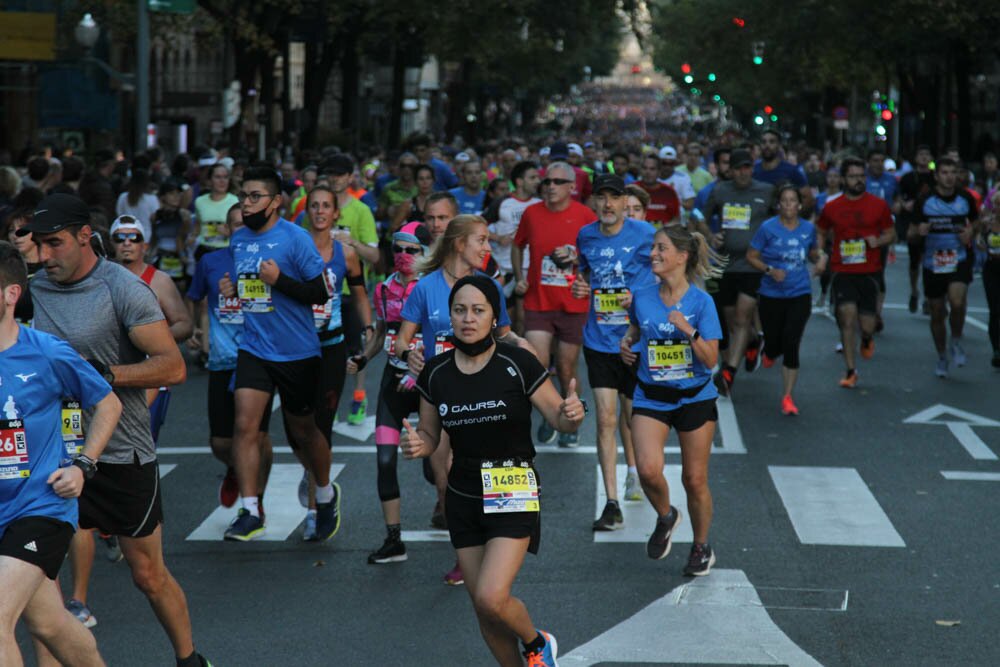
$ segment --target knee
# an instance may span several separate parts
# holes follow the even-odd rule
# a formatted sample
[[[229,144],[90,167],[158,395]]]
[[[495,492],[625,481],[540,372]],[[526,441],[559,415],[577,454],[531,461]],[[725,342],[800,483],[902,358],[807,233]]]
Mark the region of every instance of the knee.
[[[496,623],[502,620],[503,612],[510,595],[501,591],[493,590],[487,590],[476,594],[474,600],[474,604],[477,616],[481,621],[490,624]]]
[[[682,482],[686,492],[689,495],[701,495],[708,492],[708,476],[707,472],[696,472],[684,471],[682,474]]]
[[[645,461],[637,461],[637,472],[641,483],[644,487],[653,486],[657,486],[663,483],[663,468],[654,463]]]
[[[598,430],[604,430],[613,433],[618,425],[618,417],[615,404],[611,404],[610,407],[602,406],[598,408],[596,417]]]
[[[255,418],[253,415],[247,413],[247,411],[242,411],[237,414],[234,420],[234,435],[242,439],[251,438],[259,429],[260,421],[260,417]]]
[[[148,560],[144,560],[136,563],[132,566],[132,577],[134,585],[147,597],[154,597],[161,593],[166,585],[168,578],[168,574],[163,564],[157,564]]]

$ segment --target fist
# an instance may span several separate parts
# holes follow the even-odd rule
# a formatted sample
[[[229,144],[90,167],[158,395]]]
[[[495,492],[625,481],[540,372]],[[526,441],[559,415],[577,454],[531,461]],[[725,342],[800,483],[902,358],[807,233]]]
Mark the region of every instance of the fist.
[[[529,284],[526,279],[522,279],[516,283],[514,291],[517,295],[522,296],[528,291]]]
[[[261,262],[259,270],[259,274],[262,281],[267,284],[273,286],[280,275],[280,270],[275,261],[271,259],[268,259]]]
[[[236,289],[228,273],[225,273],[223,277],[219,281],[219,290],[222,295],[227,298],[231,298],[236,296]]]
[[[689,333],[692,328],[683,314],[678,310],[672,310],[669,315],[668,318],[669,323],[682,332],[686,334]]]

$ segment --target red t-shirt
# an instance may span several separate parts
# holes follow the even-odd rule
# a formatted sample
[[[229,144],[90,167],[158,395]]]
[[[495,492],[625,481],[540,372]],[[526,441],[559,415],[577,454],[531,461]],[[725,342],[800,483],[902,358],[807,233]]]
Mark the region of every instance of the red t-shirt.
[[[866,192],[858,199],[851,201],[846,194],[828,202],[824,207],[816,226],[825,231],[832,231],[832,245],[831,268],[833,272],[859,274],[878,272],[882,267],[880,247],[872,248],[865,242],[865,237],[872,236],[879,237],[885,230],[894,227],[890,210],[886,202],[879,197]]]
[[[557,246],[575,245],[579,230],[596,219],[594,211],[572,199],[567,209],[556,212],[550,211],[542,201],[525,208],[513,242],[521,248],[528,246],[530,250],[530,260],[527,278],[530,287],[524,297],[524,309],[536,311],[560,311],[574,313],[584,313],[588,311],[589,299],[574,299],[571,294],[571,287],[576,274],[577,266],[564,270],[558,268],[549,256]]]
[[[637,180],[635,184],[650,194],[650,201],[646,211],[646,221],[658,227],[678,218],[681,206],[679,198],[673,187],[668,184],[660,183],[651,186]]]

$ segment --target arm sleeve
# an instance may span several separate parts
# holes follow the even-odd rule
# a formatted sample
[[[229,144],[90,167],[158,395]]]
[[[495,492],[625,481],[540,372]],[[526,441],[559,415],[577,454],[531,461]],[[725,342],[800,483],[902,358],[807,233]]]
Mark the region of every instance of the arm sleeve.
[[[84,408],[91,408],[106,397],[112,390],[110,386],[89,363],[83,362],[79,354],[64,341],[56,339],[48,350],[48,361],[54,375],[59,382],[63,396],[71,397],[79,401]]]
[[[273,288],[302,304],[309,305],[324,304],[330,297],[322,274],[306,282],[298,281],[281,272]]]

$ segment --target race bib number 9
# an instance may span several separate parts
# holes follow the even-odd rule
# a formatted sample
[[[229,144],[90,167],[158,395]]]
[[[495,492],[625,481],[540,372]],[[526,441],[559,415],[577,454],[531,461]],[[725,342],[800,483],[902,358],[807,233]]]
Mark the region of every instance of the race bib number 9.
[[[494,467],[488,462],[484,462],[481,471],[483,490],[483,503],[484,513],[538,512],[540,508],[539,503],[537,478],[532,467],[525,463],[521,465],[502,465]]]
[[[693,378],[693,358],[690,342],[685,340],[653,339],[648,342],[647,349],[647,361],[651,376],[654,381],[662,381]]]
[[[30,477],[30,466],[23,421],[19,419],[9,420],[0,420],[0,480],[11,479],[21,479]]]
[[[844,240],[840,242],[840,248],[841,262],[846,265],[863,264],[867,261],[867,245],[864,239],[855,239],[851,240]]]
[[[82,451],[85,438],[82,421],[82,410],[80,402],[69,400],[63,400],[61,410],[61,433],[68,456],[75,456]]]
[[[629,293],[628,288],[611,288],[609,289],[595,289],[593,293],[595,311],[597,323],[601,325],[625,325],[629,323],[628,312],[623,304],[627,300]]]
[[[273,305],[271,295],[271,286],[261,281],[259,273],[240,273],[238,277],[238,295],[242,307],[246,312],[255,313],[273,312]]]
[[[748,231],[750,229],[751,213],[751,208],[749,205],[733,204],[724,204],[722,214],[722,228],[724,229]]]
[[[160,259],[159,266],[160,270],[164,271],[171,279],[179,279],[184,277],[184,269],[182,260],[179,257],[171,255],[163,255]]]

